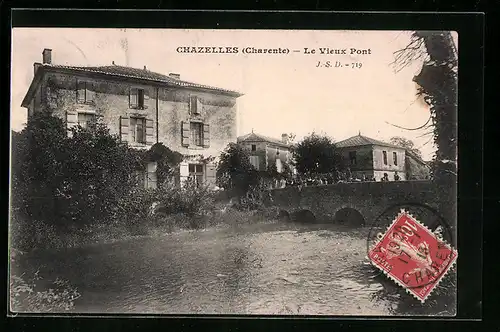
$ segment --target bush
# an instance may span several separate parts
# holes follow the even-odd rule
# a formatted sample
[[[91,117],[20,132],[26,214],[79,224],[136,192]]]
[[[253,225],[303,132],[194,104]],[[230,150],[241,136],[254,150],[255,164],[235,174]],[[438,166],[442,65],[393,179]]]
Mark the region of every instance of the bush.
[[[188,181],[181,187],[169,186],[157,191],[157,197],[159,205],[157,211],[163,215],[172,214],[184,214],[189,217],[195,217],[210,214],[213,209],[215,200],[215,195],[208,186],[197,185],[195,182]]]
[[[89,129],[78,127],[72,130],[72,137],[67,137],[67,131],[62,121],[46,112],[36,113],[23,131],[12,135],[12,205],[20,216],[29,220],[34,220],[63,229],[78,227],[84,224],[106,221],[115,210],[117,205],[137,181],[131,174],[141,165],[141,155],[121,143],[118,137],[110,134],[108,128],[101,124],[96,124]]]
[[[41,312],[45,313],[50,312],[61,312],[73,310],[74,305],[74,301],[80,297],[79,292],[66,281],[61,279],[56,279],[52,284],[53,288],[46,290],[40,290],[37,284],[38,280],[42,279],[39,275],[37,271],[33,277],[27,281],[21,277],[12,274],[10,281],[10,296],[11,310],[15,312],[28,312],[32,313]]]
[[[56,227],[53,225],[48,224],[42,221],[34,220],[27,221],[12,214],[10,224],[10,236],[11,246],[21,250],[45,249],[61,247],[63,243]]]
[[[251,164],[247,151],[237,144],[231,143],[221,154],[219,163],[217,169],[217,183],[219,187],[232,191],[235,196],[241,196],[246,194],[252,187],[257,186],[260,182],[260,178],[259,174]]]

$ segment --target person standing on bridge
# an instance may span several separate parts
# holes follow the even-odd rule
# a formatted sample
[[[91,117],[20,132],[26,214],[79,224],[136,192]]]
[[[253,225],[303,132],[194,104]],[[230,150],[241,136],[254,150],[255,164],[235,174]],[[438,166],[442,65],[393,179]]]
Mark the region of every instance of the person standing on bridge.
[[[399,181],[400,180],[400,176],[398,175],[397,171],[395,171],[394,176],[394,181]]]
[[[382,178],[381,177],[381,182],[388,182],[389,180],[387,172],[386,174],[385,172]]]

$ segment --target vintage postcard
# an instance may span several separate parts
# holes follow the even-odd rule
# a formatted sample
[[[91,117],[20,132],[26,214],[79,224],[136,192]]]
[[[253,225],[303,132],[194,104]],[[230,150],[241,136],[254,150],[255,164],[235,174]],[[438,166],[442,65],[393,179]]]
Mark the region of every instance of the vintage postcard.
[[[10,313],[90,314],[404,316],[456,316],[456,290],[457,263],[457,110],[458,34],[449,31],[117,29],[63,28],[12,28],[11,164],[10,199]]]

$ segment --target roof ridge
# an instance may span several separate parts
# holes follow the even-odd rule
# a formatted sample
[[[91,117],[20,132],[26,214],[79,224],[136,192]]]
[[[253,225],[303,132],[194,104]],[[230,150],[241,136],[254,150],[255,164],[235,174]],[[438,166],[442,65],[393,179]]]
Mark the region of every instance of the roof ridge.
[[[92,72],[125,77],[141,79],[172,84],[180,86],[190,87],[214,90],[233,94],[242,95],[240,92],[223,88],[192,82],[170,77],[168,75],[146,69],[137,68],[128,66],[116,65],[88,66],[59,65],[53,64],[44,64],[45,67],[62,68]],[[128,73],[112,72],[113,68],[127,69],[132,71],[132,73]],[[142,72],[147,73],[147,75],[138,75]]]
[[[289,144],[285,143],[278,139],[273,137],[264,135],[259,133],[253,132],[237,137],[237,140],[243,141],[246,140],[252,136],[252,135],[262,140],[270,143],[277,144],[284,146],[289,146]]]

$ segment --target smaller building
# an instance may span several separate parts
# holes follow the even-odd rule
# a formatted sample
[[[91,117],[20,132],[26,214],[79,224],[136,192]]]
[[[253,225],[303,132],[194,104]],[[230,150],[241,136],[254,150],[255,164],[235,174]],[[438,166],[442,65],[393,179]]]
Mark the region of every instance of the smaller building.
[[[399,177],[399,180],[406,180],[406,150],[404,148],[367,137],[360,134],[336,143],[337,148],[344,160],[346,165],[350,168],[352,177],[360,179],[367,177],[380,182],[386,173],[390,181],[394,181],[396,173]]]
[[[406,167],[406,180],[426,180],[430,179],[431,173],[431,166],[420,157],[411,150],[406,150],[405,169]]]
[[[250,161],[257,171],[266,171],[270,165],[276,164],[279,173],[281,172],[281,168],[284,163],[290,164],[291,155],[290,150],[291,147],[288,141],[288,134],[282,134],[282,138],[281,140],[269,137],[252,132],[251,133],[238,137],[237,140],[238,144],[247,150],[250,156]]]

